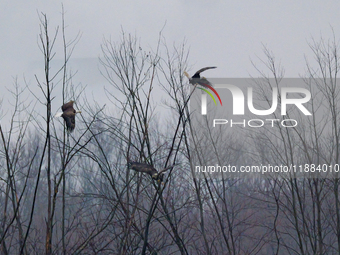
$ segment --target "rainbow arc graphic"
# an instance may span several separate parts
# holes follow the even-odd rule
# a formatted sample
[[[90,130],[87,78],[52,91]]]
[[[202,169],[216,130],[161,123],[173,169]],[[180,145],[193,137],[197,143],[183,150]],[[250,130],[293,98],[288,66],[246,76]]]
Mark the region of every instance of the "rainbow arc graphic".
[[[203,83],[204,84],[200,84],[208,88],[213,91],[218,98],[221,105],[222,107],[222,102],[220,97],[216,90],[211,86],[209,84]],[[215,104],[216,105],[217,105],[216,101],[214,97],[211,92],[206,89],[200,87],[196,87],[206,92],[213,100]]]

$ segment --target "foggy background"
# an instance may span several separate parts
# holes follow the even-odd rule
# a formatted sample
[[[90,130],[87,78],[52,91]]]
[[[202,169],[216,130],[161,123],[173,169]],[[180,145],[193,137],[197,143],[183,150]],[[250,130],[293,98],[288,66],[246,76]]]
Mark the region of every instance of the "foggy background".
[[[285,164],[340,164],[340,90],[336,79],[340,70],[339,41],[339,1],[286,1],[282,2],[262,1],[253,3],[222,1],[159,1],[115,2],[69,1],[62,3],[49,1],[1,2],[0,15],[1,46],[0,59],[1,92],[0,138],[0,252],[4,254],[268,254],[340,254],[340,178],[288,178],[279,174],[268,178],[196,178],[193,163],[226,165]],[[290,111],[299,120],[299,127],[290,129],[280,127],[259,129],[255,132],[226,132],[221,128],[214,133],[205,122],[195,125],[190,107],[191,88],[183,72],[193,73],[204,66],[218,66],[203,74],[208,78],[235,78],[262,77],[256,85],[264,102],[269,105],[272,87],[282,87],[281,78],[309,77],[306,85],[313,95],[307,107],[314,116],[321,116],[321,121],[313,117],[304,119],[299,112]],[[65,102],[75,100],[75,107],[83,112],[76,115],[76,126],[73,133],[66,132],[63,119],[52,118],[60,108],[64,97]],[[163,181],[144,170],[128,168],[130,161],[145,163],[154,171],[166,170]],[[50,47],[58,26],[58,31],[50,60],[46,54],[47,40]],[[66,54],[72,53],[65,66],[63,34],[66,38]]]

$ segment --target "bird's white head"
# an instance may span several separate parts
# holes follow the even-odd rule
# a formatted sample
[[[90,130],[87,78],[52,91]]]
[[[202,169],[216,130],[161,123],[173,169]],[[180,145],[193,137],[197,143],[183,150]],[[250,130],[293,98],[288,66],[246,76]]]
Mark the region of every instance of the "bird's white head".
[[[184,75],[190,80],[190,76],[189,75],[186,71],[184,71]]]

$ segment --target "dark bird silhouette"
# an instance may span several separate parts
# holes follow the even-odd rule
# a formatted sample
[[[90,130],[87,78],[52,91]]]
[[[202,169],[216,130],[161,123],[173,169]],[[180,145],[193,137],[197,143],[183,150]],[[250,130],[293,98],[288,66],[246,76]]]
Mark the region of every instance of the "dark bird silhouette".
[[[209,69],[214,69],[218,67],[206,67],[204,68],[203,68],[197,71],[191,78],[194,78],[192,79],[196,78],[200,79],[201,77],[200,78],[200,73],[205,71]],[[205,79],[204,76],[203,78]]]
[[[173,165],[162,170],[158,172],[154,167],[148,164],[144,163],[135,162],[129,161],[128,163],[128,167],[138,172],[149,174],[152,178],[153,179],[159,181],[157,182],[162,182],[164,177],[164,172],[168,170],[174,166],[175,165]]]
[[[63,117],[64,121],[65,121],[66,125],[68,131],[71,132],[74,130],[75,126],[75,117],[76,113],[81,113],[81,111],[77,110],[76,111],[73,107],[74,101],[70,101],[70,102],[64,104],[61,108],[63,112],[58,113],[54,116],[57,117]]]
[[[214,92],[218,98],[222,106],[222,102],[219,95],[215,89],[213,88],[211,83],[204,77],[200,77],[200,73],[201,73],[209,69],[214,69],[217,67],[205,67],[198,70],[191,78],[187,72],[184,72],[185,76],[189,79],[189,83],[193,85],[195,85],[197,84],[202,86],[208,88]]]

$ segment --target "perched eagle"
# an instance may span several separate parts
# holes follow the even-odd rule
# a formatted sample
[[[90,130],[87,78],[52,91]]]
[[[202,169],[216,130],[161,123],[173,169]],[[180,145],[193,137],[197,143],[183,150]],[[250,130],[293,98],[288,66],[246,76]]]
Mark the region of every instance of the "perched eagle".
[[[131,169],[135,170],[135,171],[149,174],[153,179],[159,181],[157,182],[162,182],[164,177],[164,172],[173,167],[174,165],[171,166],[164,169],[159,172],[153,167],[150,165],[145,163],[133,162],[129,161],[128,163],[128,167]]]
[[[64,104],[61,108],[63,112],[58,113],[54,116],[57,117],[63,117],[64,121],[65,121],[66,125],[68,131],[71,132],[74,130],[75,126],[75,117],[76,113],[81,113],[81,111],[77,110],[76,111],[73,107],[74,101],[70,101],[70,102]]]

